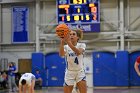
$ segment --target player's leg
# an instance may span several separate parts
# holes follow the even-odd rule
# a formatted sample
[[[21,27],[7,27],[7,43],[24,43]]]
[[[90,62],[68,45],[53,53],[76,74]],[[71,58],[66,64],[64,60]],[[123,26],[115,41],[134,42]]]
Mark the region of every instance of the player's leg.
[[[76,75],[77,74],[71,71],[68,71],[68,69],[65,73],[65,77],[64,82],[65,80],[64,87],[64,93],[72,93],[73,88],[75,80]]]
[[[87,93],[87,88],[86,81],[84,80],[80,81],[77,83],[78,90],[79,88],[80,93]]]
[[[11,84],[12,82],[13,91],[18,91],[18,88],[15,81],[15,76],[12,76],[11,79],[12,79]]]
[[[87,90],[86,77],[84,69],[83,71],[79,71],[77,77],[76,78],[77,84],[78,90],[79,88],[80,93],[87,93]]]
[[[9,74],[8,76],[8,86],[10,91],[12,91],[12,78]]]
[[[64,93],[72,93],[73,87],[74,86],[64,86]]]
[[[42,78],[39,78],[39,87],[42,87]]]

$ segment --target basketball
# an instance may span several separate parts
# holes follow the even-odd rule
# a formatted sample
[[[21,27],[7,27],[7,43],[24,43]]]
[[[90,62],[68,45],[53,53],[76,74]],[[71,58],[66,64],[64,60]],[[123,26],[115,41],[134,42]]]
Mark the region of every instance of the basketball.
[[[67,35],[70,31],[69,27],[65,24],[59,24],[56,28],[56,33],[58,37],[63,38]]]

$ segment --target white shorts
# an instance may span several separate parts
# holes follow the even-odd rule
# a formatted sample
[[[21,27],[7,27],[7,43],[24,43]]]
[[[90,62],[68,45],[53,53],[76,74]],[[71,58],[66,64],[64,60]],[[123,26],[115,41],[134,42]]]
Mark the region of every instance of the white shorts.
[[[73,85],[71,86],[75,85],[73,84],[80,82],[78,81],[86,80],[85,70],[84,72],[84,70],[80,71],[72,71],[66,70],[65,74],[64,85],[65,86]]]

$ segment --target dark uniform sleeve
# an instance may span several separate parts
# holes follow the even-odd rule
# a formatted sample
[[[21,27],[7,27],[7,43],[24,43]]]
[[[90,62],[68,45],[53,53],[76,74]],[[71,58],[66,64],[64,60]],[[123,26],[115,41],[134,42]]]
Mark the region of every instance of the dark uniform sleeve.
[[[136,60],[136,62],[140,64],[140,55]]]

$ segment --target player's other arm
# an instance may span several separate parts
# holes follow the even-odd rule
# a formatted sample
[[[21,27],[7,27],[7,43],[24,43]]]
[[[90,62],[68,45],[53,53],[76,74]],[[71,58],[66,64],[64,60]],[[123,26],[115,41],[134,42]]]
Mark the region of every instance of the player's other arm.
[[[21,86],[23,85],[19,84],[19,93],[26,93],[26,86]]]
[[[84,50],[83,48],[77,48],[70,42],[72,41],[68,41],[67,43],[72,50],[77,54],[77,56],[82,54]]]
[[[64,37],[65,41],[68,45],[77,55],[77,56],[82,54],[83,53],[86,46],[83,44],[81,44],[79,48],[77,48],[72,44],[71,40],[70,35],[67,35],[67,37]],[[78,43],[78,42],[77,41],[77,43]],[[83,45],[84,45],[84,46],[83,47]]]
[[[79,48],[77,48],[72,44],[71,40],[67,40],[67,43],[70,48],[78,55],[76,56],[80,55],[85,51],[86,45],[83,43],[80,44]]]
[[[19,84],[19,93],[22,93],[22,85]]]
[[[28,93],[32,93],[31,86],[28,86]]]
[[[59,56],[61,56],[61,57],[65,56],[64,45],[64,41],[65,40],[61,39],[59,51]]]

